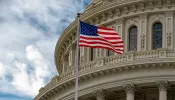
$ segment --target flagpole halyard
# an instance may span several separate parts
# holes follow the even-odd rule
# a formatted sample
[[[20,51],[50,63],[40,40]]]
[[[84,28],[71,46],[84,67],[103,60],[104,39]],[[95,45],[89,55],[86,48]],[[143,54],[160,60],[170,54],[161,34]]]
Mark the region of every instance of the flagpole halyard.
[[[75,100],[78,100],[78,77],[79,73],[78,68],[79,70],[78,66],[79,68],[79,41],[80,27],[80,13],[78,13],[77,16],[77,43],[76,54],[75,58],[76,56],[75,61],[75,67],[76,75],[75,73],[76,81],[75,86],[76,84],[75,89]]]

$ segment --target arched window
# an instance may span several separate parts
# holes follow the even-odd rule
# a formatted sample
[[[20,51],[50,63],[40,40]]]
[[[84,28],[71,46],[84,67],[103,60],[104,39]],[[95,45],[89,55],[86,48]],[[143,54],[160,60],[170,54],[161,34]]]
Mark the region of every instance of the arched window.
[[[129,33],[129,51],[132,51],[137,50],[137,26],[134,26],[130,28]]]
[[[152,39],[153,43],[153,49],[162,48],[162,23],[158,22],[159,23],[155,23],[153,26],[153,39],[152,37],[153,41]]]

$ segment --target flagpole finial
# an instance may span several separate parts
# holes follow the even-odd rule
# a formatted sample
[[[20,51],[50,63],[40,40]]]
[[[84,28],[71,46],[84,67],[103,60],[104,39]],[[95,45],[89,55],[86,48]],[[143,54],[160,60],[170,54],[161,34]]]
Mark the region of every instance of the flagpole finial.
[[[82,13],[77,13],[77,18],[79,18],[81,14]]]

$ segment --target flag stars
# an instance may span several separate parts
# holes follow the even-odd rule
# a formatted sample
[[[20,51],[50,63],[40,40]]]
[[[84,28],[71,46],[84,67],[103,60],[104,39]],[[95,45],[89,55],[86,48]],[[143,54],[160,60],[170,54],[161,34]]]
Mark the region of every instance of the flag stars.
[[[97,26],[90,25],[82,22],[80,22],[81,32],[81,34],[85,35],[94,36],[98,36],[97,31]]]

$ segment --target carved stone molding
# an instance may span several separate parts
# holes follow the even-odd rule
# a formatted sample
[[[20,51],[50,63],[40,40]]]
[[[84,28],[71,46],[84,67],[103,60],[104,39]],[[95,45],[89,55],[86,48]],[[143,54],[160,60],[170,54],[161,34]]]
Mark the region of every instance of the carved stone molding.
[[[127,21],[127,25],[128,29],[131,25],[134,25],[139,26],[138,20],[139,22],[139,18],[132,18],[134,19],[130,19]]]
[[[105,100],[106,95],[104,89],[100,89],[93,92],[93,93],[95,96],[97,100]]]
[[[132,5],[132,11],[135,12],[137,11],[136,5]]]
[[[171,45],[172,35],[171,37],[172,33],[170,32],[166,33],[167,35],[167,46],[170,46]]]
[[[111,11],[108,12],[108,17],[111,18],[115,17],[113,16],[113,12]]]
[[[54,83],[57,83],[58,81],[59,76],[54,76],[52,79],[53,84]]]
[[[147,19],[149,16],[149,14],[147,13],[143,14],[142,13],[139,17],[139,19]]]
[[[124,13],[127,14],[129,13],[129,11],[128,7],[124,7]]]
[[[167,2],[167,6],[170,10],[171,6],[171,1],[169,0]]]
[[[116,15],[119,16],[121,15],[121,12],[119,8],[117,9],[116,10]]]
[[[123,85],[124,88],[126,93],[129,94],[134,94],[134,93],[136,89],[135,90],[135,85],[133,84],[127,84]]]
[[[144,49],[145,47],[145,35],[143,34],[139,37],[141,37],[141,49]]]
[[[160,1],[158,1],[158,8],[161,9],[162,7],[162,2]]]
[[[79,63],[82,64],[83,62],[83,60],[84,56],[81,56],[80,59]]]
[[[116,21],[115,25],[118,24],[116,25],[123,24],[123,26],[126,19],[125,18],[122,18],[117,20]]]
[[[140,4],[140,8],[143,12],[145,9],[145,5],[144,4]]]
[[[96,48],[96,56],[97,58],[100,57],[100,48]]]
[[[107,19],[105,14],[102,14],[102,18],[101,19],[102,21],[106,21]]]
[[[158,85],[159,91],[166,91],[168,86],[168,81],[160,81],[155,83]]]
[[[149,5],[149,9],[153,10],[154,7],[152,2],[150,2]]]
[[[164,12],[166,17],[173,17],[174,11],[166,11],[168,12]]]
[[[158,15],[156,14],[152,19],[152,21],[163,21],[163,15]]]

